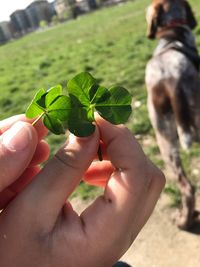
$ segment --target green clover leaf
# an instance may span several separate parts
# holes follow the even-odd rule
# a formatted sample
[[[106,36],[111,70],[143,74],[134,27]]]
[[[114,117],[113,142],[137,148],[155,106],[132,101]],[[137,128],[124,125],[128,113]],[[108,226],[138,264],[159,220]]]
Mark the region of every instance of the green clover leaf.
[[[109,98],[102,101],[98,101],[95,106],[96,109],[102,117],[113,124],[121,124],[126,122],[131,114],[132,110],[131,105],[132,98],[128,91],[124,88],[119,86],[114,86],[109,89],[110,96]]]
[[[67,89],[69,93],[70,94],[76,97],[80,102],[82,104],[85,106],[91,105],[90,104],[90,90],[93,85],[96,84],[96,80],[92,77],[92,75],[86,72],[84,72],[75,76],[73,79],[69,80],[68,84],[67,85]]]
[[[27,107],[26,116],[29,118],[35,118],[36,116],[40,116],[36,119],[36,123],[39,119],[43,118],[43,122],[46,127],[52,132],[55,134],[61,134],[65,133],[63,123],[64,122],[68,120],[70,111],[71,111],[71,101],[69,97],[64,95],[62,95],[62,87],[59,85],[56,86],[51,88],[47,91],[43,89],[39,90],[36,94],[33,100],[28,108]]]
[[[37,104],[37,102],[42,96],[46,94],[46,93],[45,89],[40,89],[36,94],[28,107],[26,111],[26,117],[31,119],[36,117],[42,113],[44,112],[44,108]]]

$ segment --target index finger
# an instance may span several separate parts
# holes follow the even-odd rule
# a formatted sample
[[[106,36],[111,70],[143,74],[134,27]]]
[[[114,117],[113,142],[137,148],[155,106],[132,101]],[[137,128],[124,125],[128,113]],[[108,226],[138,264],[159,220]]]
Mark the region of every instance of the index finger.
[[[130,131],[123,126],[115,126],[98,117],[97,122],[99,128],[101,140],[103,141],[106,146],[108,155],[112,164],[115,168],[115,169],[111,176],[105,189],[104,196],[99,198],[88,208],[82,213],[81,217],[86,227],[86,232],[96,240],[103,237],[105,240],[103,249],[110,249],[113,243],[119,244],[119,239],[121,249],[127,246],[123,243],[127,241],[130,246],[130,241],[135,237],[150,215],[164,185],[164,179],[162,173],[154,166],[149,161],[144,154],[140,146]]]
[[[104,193],[104,197],[106,200],[118,202],[122,201],[122,198],[126,203],[127,199],[134,196],[135,203],[136,201],[142,195],[139,193],[147,188],[150,181],[150,178],[148,174],[148,161],[142,150],[141,146],[138,143],[131,132],[123,125],[113,125],[99,117],[96,119],[99,130],[101,139],[105,145],[106,149],[107,157],[109,158],[114,170],[111,175]],[[128,206],[133,206],[133,202],[127,202],[126,205],[126,210]]]
[[[23,114],[19,114],[0,121],[0,135],[4,133],[6,131],[14,124],[19,121],[27,122],[31,123],[35,120],[33,119],[29,119]],[[40,140],[46,136],[48,132],[48,131],[45,127],[41,121],[40,121],[34,126],[38,134],[38,139]]]

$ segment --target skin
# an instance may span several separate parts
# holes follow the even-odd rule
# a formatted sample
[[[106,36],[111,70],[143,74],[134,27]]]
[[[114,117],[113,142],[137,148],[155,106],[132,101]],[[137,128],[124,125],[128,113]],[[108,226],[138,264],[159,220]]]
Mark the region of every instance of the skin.
[[[46,131],[42,125],[38,124],[36,129],[25,121],[18,137],[18,149],[23,142],[23,149],[11,151],[5,147],[4,135],[13,133],[12,126],[17,120],[26,120],[21,117],[15,117],[1,122],[0,153],[0,192],[1,207],[5,209],[0,215],[0,251],[1,267],[18,267],[73,267],[77,266],[86,267],[110,267],[122,256],[132,243],[151,214],[165,183],[165,179],[161,171],[148,160],[132,134],[123,126],[114,126],[99,117],[96,118],[97,125],[95,133],[87,138],[77,138],[71,135],[69,140],[45,166],[39,173],[37,165],[48,157],[49,152],[47,144],[40,140],[46,135]],[[84,179],[89,183],[105,187],[103,195],[95,200],[79,217],[67,200],[81,180]],[[95,162],[100,138],[103,143],[102,147],[104,162]],[[17,191],[14,199],[4,193],[9,188]],[[24,141],[28,134],[31,142]]]

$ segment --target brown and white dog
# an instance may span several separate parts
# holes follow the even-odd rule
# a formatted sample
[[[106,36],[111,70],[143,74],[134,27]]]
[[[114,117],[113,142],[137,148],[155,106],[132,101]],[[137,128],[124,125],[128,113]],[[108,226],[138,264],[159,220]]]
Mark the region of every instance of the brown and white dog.
[[[197,51],[194,37],[191,30],[197,25],[194,15],[188,2],[184,0],[153,0],[147,11],[147,25],[148,23],[147,36],[150,38],[155,38],[159,39],[159,43],[155,51],[153,56],[148,63],[146,69],[146,85],[148,93],[148,105],[149,115],[156,134],[156,138],[162,155],[166,163],[173,167],[173,172],[177,179],[178,185],[182,195],[182,208],[177,223],[181,229],[188,229],[193,223],[195,213],[195,191],[193,186],[188,179],[182,166],[179,151],[179,144],[185,149],[189,148],[194,138],[200,141],[200,79],[198,71],[200,62]]]

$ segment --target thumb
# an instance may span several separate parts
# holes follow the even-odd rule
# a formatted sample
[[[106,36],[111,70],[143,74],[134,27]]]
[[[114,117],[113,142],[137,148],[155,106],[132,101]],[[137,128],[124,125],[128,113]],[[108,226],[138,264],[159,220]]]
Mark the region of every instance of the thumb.
[[[99,132],[97,126],[95,132],[91,136],[84,138],[78,138],[72,135],[70,136],[69,140],[45,166],[19,197],[16,203],[27,203],[23,206],[23,210],[20,206],[20,211],[28,214],[27,219],[30,220],[37,217],[37,222],[40,223],[45,224],[45,227],[52,227],[55,223],[67,198],[68,198],[79,183],[96,155],[99,142]]]
[[[0,171],[1,169],[0,176],[0,193],[7,187],[13,183],[24,171],[28,166],[32,158],[36,148],[37,144],[37,134],[33,126],[27,123],[21,121],[16,123],[9,129],[0,136]]]

